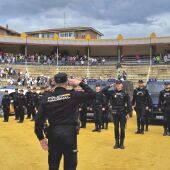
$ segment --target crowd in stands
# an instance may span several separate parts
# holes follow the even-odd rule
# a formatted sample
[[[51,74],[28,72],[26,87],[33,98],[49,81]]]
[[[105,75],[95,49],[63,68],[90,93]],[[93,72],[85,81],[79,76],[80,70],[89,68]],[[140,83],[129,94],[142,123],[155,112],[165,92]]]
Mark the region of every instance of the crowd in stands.
[[[118,58],[117,60],[112,57],[106,63],[106,57],[89,57],[89,60],[86,54],[82,55],[77,54],[73,56],[68,55],[68,53],[67,52],[61,53],[60,52],[58,57],[57,58],[57,54],[48,55],[42,54],[34,54],[24,55],[20,53],[20,54],[5,53],[1,51],[0,52],[0,64],[21,64],[19,63],[28,64],[34,64],[53,65],[57,65],[57,61],[59,65],[83,65],[81,66],[88,65],[89,63],[90,66],[95,65],[107,65],[108,63],[110,64],[118,61]],[[139,56],[141,55],[129,56],[121,55],[120,59],[120,63],[123,64],[127,64],[134,63],[139,64],[146,63],[146,64],[150,62],[150,57],[148,56]],[[152,62],[153,64],[157,64],[170,63],[170,53],[166,51],[165,52],[164,54],[156,55],[152,58]],[[113,59],[113,62],[109,62],[112,61]]]
[[[88,59],[87,55],[83,54],[85,55],[81,56],[78,54],[74,56],[70,56],[67,54],[59,54],[58,59],[57,61],[57,54],[50,55],[40,54],[34,54],[24,55],[20,53],[18,54],[6,53],[2,53],[4,52],[0,51],[0,64],[13,64],[24,63],[39,64],[56,65],[58,60],[60,65],[87,65],[88,63]],[[89,64],[92,65],[97,65],[99,64],[104,65],[105,63],[105,58],[99,57],[90,57],[89,60]]]

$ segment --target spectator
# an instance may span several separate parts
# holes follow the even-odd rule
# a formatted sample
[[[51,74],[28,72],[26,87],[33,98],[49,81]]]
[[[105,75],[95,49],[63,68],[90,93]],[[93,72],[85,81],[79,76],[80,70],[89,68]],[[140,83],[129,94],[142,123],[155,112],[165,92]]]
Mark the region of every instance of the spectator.
[[[127,80],[127,74],[125,70],[124,70],[122,74],[122,77],[124,81]]]

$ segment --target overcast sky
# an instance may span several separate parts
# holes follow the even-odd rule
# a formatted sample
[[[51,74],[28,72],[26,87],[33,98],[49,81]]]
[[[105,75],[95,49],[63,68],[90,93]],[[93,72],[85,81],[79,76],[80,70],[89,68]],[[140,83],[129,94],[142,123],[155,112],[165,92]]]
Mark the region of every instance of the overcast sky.
[[[0,25],[4,26],[4,25],[8,24],[10,28],[15,30],[19,32],[30,31],[41,29],[51,28],[64,27],[64,12],[66,15],[66,26],[89,26],[93,27],[97,29],[105,35],[104,38],[116,38],[119,33],[123,34],[124,37],[142,37],[150,35],[151,32],[156,32],[158,36],[165,36],[170,35],[170,0],[0,0]]]

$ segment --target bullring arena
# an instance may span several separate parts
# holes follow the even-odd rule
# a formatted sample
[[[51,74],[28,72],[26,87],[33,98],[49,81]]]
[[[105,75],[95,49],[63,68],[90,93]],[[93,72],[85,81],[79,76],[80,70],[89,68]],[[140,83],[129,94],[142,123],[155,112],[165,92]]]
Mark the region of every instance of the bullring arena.
[[[26,36],[26,34],[22,34],[21,37],[7,36],[0,36],[0,51],[9,55],[30,55],[41,54],[49,55],[54,54],[57,56],[65,50],[69,56],[74,56],[78,52],[80,56],[86,55],[88,58],[84,64],[78,61],[73,65],[70,63],[62,63],[62,60],[58,60],[54,63],[40,63],[31,60],[29,61],[25,59],[19,60],[15,63],[9,62],[5,63],[1,62],[0,69],[6,67],[14,69],[22,75],[27,73],[28,75],[36,78],[41,75],[51,77],[58,72],[65,72],[69,75],[80,79],[84,77],[96,79],[100,78],[104,79],[113,78],[117,78],[118,70],[116,65],[121,63],[120,72],[126,71],[127,75],[127,80],[132,81],[135,88],[139,79],[143,79],[146,83],[149,78],[170,80],[170,65],[162,60],[155,64],[153,58],[157,56],[163,57],[170,54],[170,37],[157,37],[155,33],[146,38],[126,39],[119,35],[117,39],[109,39],[93,40],[88,37],[84,40],[76,40],[58,39],[58,37],[50,38],[34,38]],[[149,131],[142,135],[133,134],[136,130],[136,117],[134,112],[133,117],[128,119],[126,130],[125,150],[114,150],[113,147],[114,142],[113,123],[109,123],[109,130],[104,130],[100,133],[93,133],[90,131],[94,128],[94,124],[90,121],[87,125],[87,129],[82,129],[78,138],[78,170],[165,170],[170,170],[170,162],[170,136],[163,137],[163,127],[158,125],[153,125],[149,126]],[[47,153],[42,150],[34,133],[34,123],[27,120],[22,124],[17,124],[11,115],[9,123],[4,123],[0,120],[0,170],[44,170],[48,169],[47,160]],[[105,58],[105,64],[98,63],[96,64],[89,63],[89,58],[99,58]],[[1,80],[1,87],[10,82],[6,74]],[[15,80],[18,78],[16,74],[13,79]],[[20,85],[19,88],[26,88]],[[136,59],[136,55],[141,57]]]

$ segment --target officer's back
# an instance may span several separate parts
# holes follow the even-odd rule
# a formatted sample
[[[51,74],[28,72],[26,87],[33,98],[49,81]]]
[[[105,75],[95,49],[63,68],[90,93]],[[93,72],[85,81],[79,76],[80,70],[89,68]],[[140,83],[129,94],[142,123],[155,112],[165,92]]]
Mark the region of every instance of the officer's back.
[[[35,122],[35,132],[37,136],[40,141],[42,148],[49,151],[49,169],[51,170],[58,169],[60,161],[62,155],[64,155],[64,170],[75,170],[77,165],[77,148],[76,119],[76,113],[78,105],[82,102],[94,97],[95,93],[85,84],[77,80],[69,80],[69,84],[79,86],[86,92],[81,92],[71,91],[66,89],[68,82],[67,75],[64,73],[60,73],[55,76],[55,81],[57,85],[56,89],[52,92],[47,93],[44,95],[40,106],[38,112]],[[44,140],[43,128],[46,119],[48,119],[49,125],[48,146],[45,138]]]

